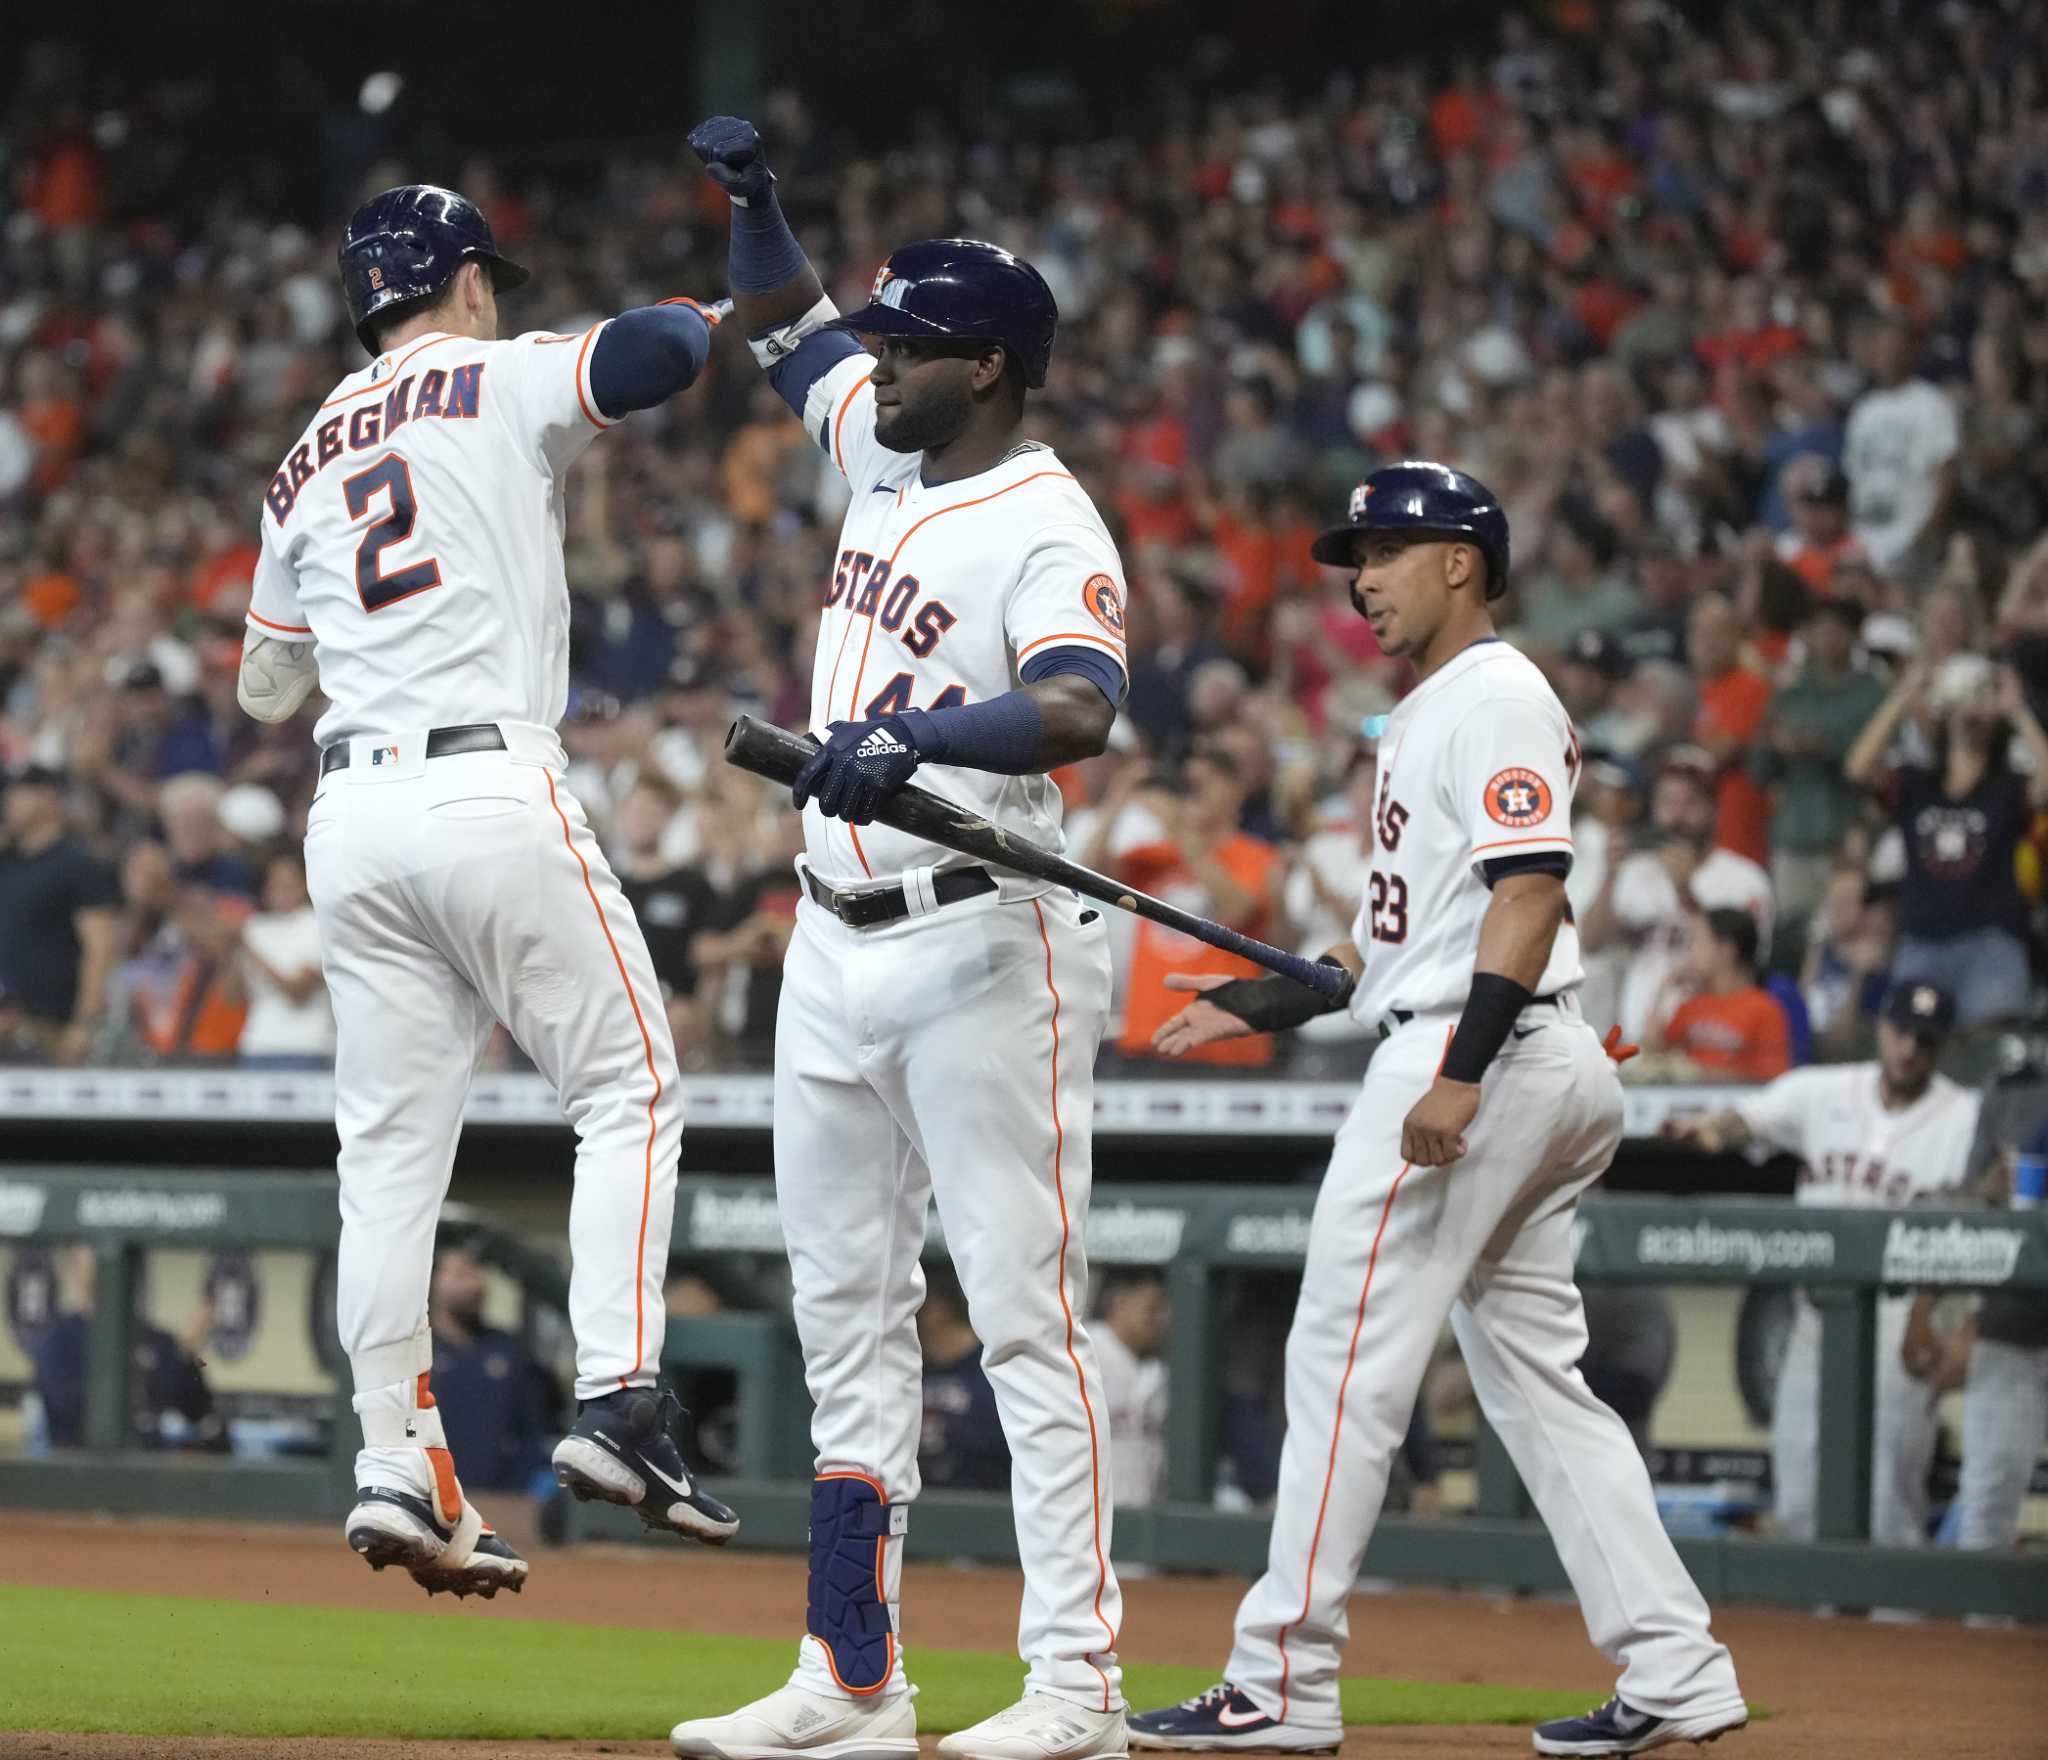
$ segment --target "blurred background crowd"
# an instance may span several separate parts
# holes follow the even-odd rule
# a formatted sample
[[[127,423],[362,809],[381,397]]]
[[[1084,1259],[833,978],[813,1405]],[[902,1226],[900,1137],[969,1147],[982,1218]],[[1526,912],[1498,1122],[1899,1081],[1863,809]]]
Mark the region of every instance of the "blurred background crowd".
[[[1374,465],[1409,455],[1455,462],[1500,492],[1516,554],[1503,628],[1555,678],[1586,748],[1571,895],[1589,961],[1588,1011],[1643,1041],[1650,1075],[1766,1077],[1798,1061],[1860,1053],[1893,977],[1940,977],[1968,1029],[2026,1018],[2035,1006],[2048,704],[2048,8],[2026,1],[1769,9],[1581,2],[1497,14],[1459,51],[1366,64],[1301,96],[1196,66],[1052,146],[993,112],[969,139],[927,119],[878,149],[785,90],[758,116],[795,230],[844,307],[897,242],[956,231],[1008,244],[1044,270],[1063,311],[1049,384],[1028,412],[1111,522],[1130,581],[1132,685],[1112,752],[1061,776],[1078,859],[1268,938],[1317,952],[1347,933],[1370,857],[1373,729],[1406,685],[1307,546]],[[608,156],[593,169],[365,156],[326,210],[291,216],[227,179],[195,201],[178,142],[193,123],[191,86],[131,77],[114,100],[75,52],[29,45],[5,102],[0,231],[0,1056],[25,1060],[321,1062],[332,1043],[296,840],[313,787],[312,715],[269,729],[239,713],[234,686],[262,487],[326,389],[361,363],[332,275],[333,237],[356,195],[415,176],[458,183],[535,275],[507,324],[570,331],[625,305],[724,291],[724,201],[676,151]],[[842,486],[729,335],[699,389],[594,445],[570,482],[573,778],[647,928],[686,1068],[765,1062],[794,891],[795,817],[718,753],[737,709],[800,726]],[[1161,931],[1124,927],[1119,1055],[1136,1063],[1171,1004],[1160,977],[1218,958]],[[1322,1069],[1365,1054],[1340,1018],[1290,1047],[1252,1039],[1214,1047],[1217,1060]]]

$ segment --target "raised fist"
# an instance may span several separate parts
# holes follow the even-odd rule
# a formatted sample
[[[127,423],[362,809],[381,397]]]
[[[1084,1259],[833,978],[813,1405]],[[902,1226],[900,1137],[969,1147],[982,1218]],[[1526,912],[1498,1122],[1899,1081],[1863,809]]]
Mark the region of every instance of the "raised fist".
[[[766,163],[757,129],[747,120],[728,116],[716,116],[699,123],[688,135],[688,145],[703,163],[708,175],[733,199],[743,204],[769,190],[775,180]]]

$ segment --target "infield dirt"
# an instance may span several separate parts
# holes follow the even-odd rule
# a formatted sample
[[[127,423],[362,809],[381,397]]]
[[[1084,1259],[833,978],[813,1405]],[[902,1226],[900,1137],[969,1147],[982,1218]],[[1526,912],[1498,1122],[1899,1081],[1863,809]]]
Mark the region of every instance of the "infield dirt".
[[[502,1525],[535,1566],[528,1592],[483,1606],[422,1598],[392,1572],[373,1576],[326,1530],[42,1517],[0,1511],[0,1582],[70,1589],[91,1587],[333,1608],[426,1608],[435,1618],[540,1619],[794,1639],[803,1601],[802,1561],[790,1555],[644,1546],[540,1547],[515,1519]],[[1746,1694],[1773,1715],[1708,1751],[1715,1760],[2038,1760],[2048,1748],[2048,1632],[1969,1630],[1943,1621],[1901,1626],[1745,1609],[1720,1609],[1715,1629],[1733,1649]],[[1613,1679],[1569,1603],[1402,1591],[1353,1599],[1347,1673],[1583,1690],[1589,1707],[1608,1695]],[[500,1753],[535,1760],[597,1755],[666,1756],[667,1742],[523,1743],[61,1735],[0,1732],[0,1755],[78,1760],[476,1760]],[[949,1648],[1007,1652],[1014,1644],[1019,1581],[1014,1573],[913,1560],[905,1569],[906,1633],[913,1665],[920,1636]],[[1132,1661],[1222,1664],[1241,1580],[1183,1577],[1128,1581],[1122,1653]],[[1352,1731],[1343,1760],[1529,1754],[1526,1730],[1379,1728]]]

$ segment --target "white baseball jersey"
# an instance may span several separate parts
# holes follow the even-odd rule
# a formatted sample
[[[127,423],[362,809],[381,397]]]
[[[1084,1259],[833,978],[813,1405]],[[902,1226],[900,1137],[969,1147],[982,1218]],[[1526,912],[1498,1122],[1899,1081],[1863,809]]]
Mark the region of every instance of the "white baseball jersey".
[[[1795,1069],[1737,1100],[1735,1109],[1757,1137],[1803,1160],[1796,1197],[1804,1204],[1887,1209],[1958,1187],[1966,1177],[1982,1096],[1937,1073],[1921,1098],[1906,1107],[1888,1111],[1881,1102],[1879,1065],[1868,1063]]]
[[[1881,1104],[1879,1066],[1873,1062],[1790,1071],[1736,1102],[1736,1109],[1757,1137],[1802,1159],[1796,1199],[1800,1204],[1889,1209],[1952,1190],[1967,1176],[1982,1096],[1937,1074],[1917,1102],[1892,1111]],[[1883,1544],[1919,1545],[1927,1533],[1926,1479],[1937,1436],[1935,1405],[1925,1385],[1906,1373],[1900,1358],[1909,1299],[1889,1294],[1878,1301],[1870,1538]],[[1781,1531],[1793,1539],[1812,1539],[1816,1533],[1822,1326],[1812,1304],[1799,1292],[1775,1392],[1771,1431],[1775,1514]]]
[[[1104,1321],[1094,1339],[1107,1398],[1114,1504],[1119,1511],[1154,1505],[1166,1497],[1166,1437],[1169,1389],[1167,1365],[1161,1357],[1139,1359]]]
[[[567,699],[569,609],[563,559],[564,473],[603,427],[587,372],[600,325],[575,337],[536,333],[496,342],[432,332],[409,340],[343,380],[321,404],[267,487],[249,624],[253,634],[314,642],[328,708],[315,731],[324,747],[347,743],[349,762],[324,771],[306,823],[306,869],[336,1030],[335,1098],[342,1230],[337,1261],[337,1318],[366,1438],[356,1483],[421,1488],[440,1429],[425,1395],[432,1348],[426,1316],[436,1222],[473,1069],[499,1020],[550,1080],[579,1141],[569,1231],[579,1399],[655,1379],[682,1116],[672,1040],[657,978],[636,919],[565,777],[565,756],[553,730]],[[501,746],[428,756],[428,729],[495,722]]]
[[[1350,1006],[1355,1017],[1372,1023],[1394,1010],[1420,1013],[1460,1009],[1469,991],[1482,918],[1490,900],[1483,864],[1500,857],[1571,853],[1571,805],[1579,768],[1578,745],[1565,710],[1535,664],[1497,637],[1471,644],[1416,687],[1392,712],[1381,737],[1373,867],[1352,933],[1366,966]],[[1582,977],[1576,928],[1568,921],[1560,927],[1536,994],[1546,996],[1576,985]]]
[[[616,424],[597,413],[587,369],[601,324],[573,337],[538,332],[496,342],[434,332],[411,340],[346,378],[325,399],[267,487],[248,625],[261,634],[316,642],[322,688],[332,704],[314,730],[322,746],[353,735],[506,720],[554,726],[566,708],[569,608],[563,561],[564,473],[597,432]]]
[[[832,577],[826,584],[814,671],[810,729],[822,738],[833,722],[989,700],[1019,687],[1021,667],[1036,655],[1072,645],[1095,649],[1125,668],[1125,582],[1116,550],[1094,506],[1052,450],[1022,442],[997,465],[969,479],[928,486],[920,478],[921,454],[893,452],[876,441],[870,356],[851,355],[819,378],[808,393],[803,425],[847,478],[851,494]],[[823,815],[813,803],[804,812],[810,869],[836,885],[860,885],[916,868],[964,865],[959,854],[877,824],[859,827]],[[917,782],[1044,846],[1061,849],[1061,798],[1045,775],[1006,776],[969,768],[927,766]],[[1044,884],[1005,878],[1005,897],[1042,894]]]

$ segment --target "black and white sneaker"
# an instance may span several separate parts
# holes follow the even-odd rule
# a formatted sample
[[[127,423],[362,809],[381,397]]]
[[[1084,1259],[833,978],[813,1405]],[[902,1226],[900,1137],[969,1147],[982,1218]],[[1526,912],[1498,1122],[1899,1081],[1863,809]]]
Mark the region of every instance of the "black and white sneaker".
[[[634,1508],[644,1524],[712,1545],[724,1545],[737,1531],[740,1519],[730,1508],[701,1489],[683,1459],[678,1437],[685,1414],[674,1394],[665,1387],[635,1387],[584,1402],[569,1433],[552,1453],[556,1480],[580,1501],[598,1500]]]
[[[1128,1725],[1131,1748],[1193,1752],[1269,1752],[1303,1754],[1332,1754],[1338,1751],[1344,1731],[1285,1724],[1265,1713],[1246,1695],[1227,1680],[1175,1706],[1131,1716]]]
[[[1636,1709],[1617,1696],[1582,1717],[1556,1720],[1537,1727],[1532,1734],[1535,1753],[1552,1756],[1631,1756],[1681,1742],[1708,1743],[1745,1726],[1748,1712],[1743,1708],[1703,1715],[1663,1717]]]
[[[358,1487],[356,1503],[345,1523],[345,1542],[378,1572],[394,1564],[406,1570],[431,1596],[446,1591],[460,1598],[475,1594],[490,1600],[502,1589],[520,1593],[529,1569],[527,1562],[478,1518],[477,1530],[460,1559],[455,1556],[464,1522],[452,1527],[440,1520],[429,1497],[386,1487]]]

